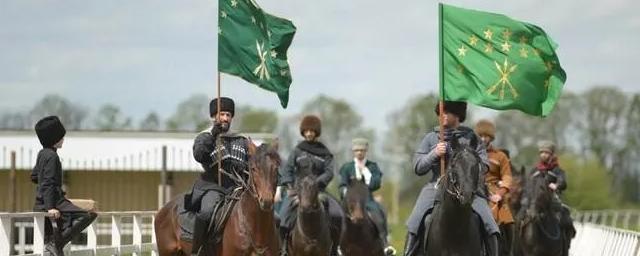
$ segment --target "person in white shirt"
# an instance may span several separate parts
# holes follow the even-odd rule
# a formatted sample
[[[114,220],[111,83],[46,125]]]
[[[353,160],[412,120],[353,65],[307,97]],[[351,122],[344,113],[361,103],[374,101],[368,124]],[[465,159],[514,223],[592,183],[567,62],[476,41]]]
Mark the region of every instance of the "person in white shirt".
[[[380,188],[382,183],[382,173],[377,163],[369,160],[366,157],[368,149],[368,141],[363,138],[357,138],[352,140],[352,148],[354,155],[354,159],[342,165],[340,172],[341,178],[339,188],[341,199],[343,199],[350,180],[363,180],[368,185],[370,193],[367,202],[366,208],[369,215],[379,231],[382,241],[384,241],[386,255],[395,255],[395,249],[388,245],[387,237],[388,233],[386,215],[381,205],[373,199],[372,193]]]

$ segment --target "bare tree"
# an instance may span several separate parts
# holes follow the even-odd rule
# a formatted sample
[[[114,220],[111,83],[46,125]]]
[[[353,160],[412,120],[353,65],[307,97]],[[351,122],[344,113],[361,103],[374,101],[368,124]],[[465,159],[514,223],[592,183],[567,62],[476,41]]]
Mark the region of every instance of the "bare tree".
[[[9,113],[4,113],[0,115],[0,129],[19,130],[33,128],[28,126],[31,124],[29,123],[27,115],[19,112],[7,112]]]
[[[424,136],[438,126],[438,118],[434,110],[438,100],[437,96],[432,94],[418,96],[409,100],[406,105],[390,114],[387,119],[390,127],[384,142],[384,151],[387,155],[386,159],[393,168],[391,172],[399,175],[402,186],[400,193],[402,198],[413,198],[418,194],[421,188],[425,183],[427,178],[419,178],[414,174],[413,169],[412,162],[416,149]]]
[[[211,124],[209,116],[209,104],[210,100],[205,94],[194,94],[180,103],[177,107],[176,112],[168,119],[166,124],[167,130],[176,131],[201,131]]]
[[[242,132],[261,133],[265,132],[270,133],[274,132],[277,126],[278,122],[278,117],[275,112],[270,110],[257,108],[249,106],[241,106],[236,109],[234,118],[233,119],[233,125],[235,130]]]
[[[96,116],[95,122],[95,126],[98,130],[105,131],[126,130],[131,129],[131,118],[125,117],[120,108],[112,104],[106,104],[101,107]]]
[[[67,129],[76,130],[83,128],[84,122],[88,114],[84,107],[72,103],[62,96],[55,94],[50,94],[45,96],[35,104],[29,113],[29,127],[33,127],[37,121],[46,116],[53,115],[57,115],[67,128]]]
[[[158,131],[160,128],[160,117],[154,112],[150,112],[141,122],[139,128],[140,130],[145,131]]]

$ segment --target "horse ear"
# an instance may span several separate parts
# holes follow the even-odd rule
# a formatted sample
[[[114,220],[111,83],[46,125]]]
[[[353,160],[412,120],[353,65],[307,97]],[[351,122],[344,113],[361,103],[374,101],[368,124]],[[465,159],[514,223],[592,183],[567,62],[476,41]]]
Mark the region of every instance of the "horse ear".
[[[256,154],[257,148],[252,139],[249,136],[247,144],[248,150],[249,155],[252,156]]]
[[[270,146],[272,150],[277,151],[278,151],[279,147],[279,141],[277,137],[276,140],[275,138]]]
[[[476,149],[478,145],[478,136],[472,136],[471,141],[470,139],[470,144],[472,149]]]

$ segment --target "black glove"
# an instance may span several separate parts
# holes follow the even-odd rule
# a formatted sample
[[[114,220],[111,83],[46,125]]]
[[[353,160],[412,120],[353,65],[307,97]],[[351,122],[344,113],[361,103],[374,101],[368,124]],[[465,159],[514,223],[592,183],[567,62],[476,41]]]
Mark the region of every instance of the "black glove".
[[[216,121],[213,126],[211,130],[211,134],[214,136],[216,136],[222,133],[223,131],[223,124]]]

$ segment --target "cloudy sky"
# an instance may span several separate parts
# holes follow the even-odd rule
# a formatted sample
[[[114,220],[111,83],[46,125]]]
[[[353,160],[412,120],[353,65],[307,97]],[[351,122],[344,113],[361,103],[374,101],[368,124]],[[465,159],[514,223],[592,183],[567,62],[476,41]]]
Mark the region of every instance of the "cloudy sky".
[[[216,60],[217,5],[215,1],[181,1],[139,0],[90,1],[4,0],[0,2],[0,112],[25,110],[46,93],[57,93],[94,111],[105,103],[114,103],[136,119],[156,110],[163,118],[171,115],[177,103],[195,93],[206,93],[211,97],[215,96]],[[422,0],[392,1],[357,0],[256,0],[267,12],[293,20],[298,29],[289,53],[293,79],[289,109],[281,110],[276,95],[260,90],[232,76],[223,76],[223,93],[236,99],[239,103],[274,109],[285,115],[297,113],[305,102],[319,94],[346,99],[361,113],[366,116],[366,125],[384,129],[388,113],[403,106],[407,100],[418,93],[435,92],[437,81],[437,2]],[[565,90],[582,91],[594,85],[615,85],[628,92],[640,92],[638,65],[640,57],[640,2],[629,0],[590,1],[580,0],[562,1],[540,0],[508,1],[444,1],[462,7],[500,13],[541,26],[559,44],[558,55],[568,77]]]

